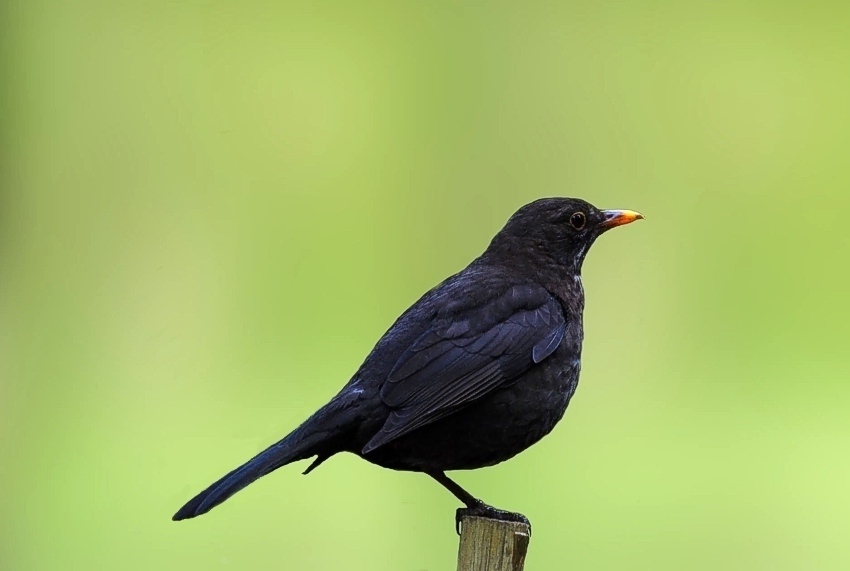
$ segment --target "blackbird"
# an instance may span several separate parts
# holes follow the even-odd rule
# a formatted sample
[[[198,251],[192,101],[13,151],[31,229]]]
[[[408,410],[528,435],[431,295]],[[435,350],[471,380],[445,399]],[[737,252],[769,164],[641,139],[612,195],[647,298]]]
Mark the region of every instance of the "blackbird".
[[[523,515],[495,509],[473,496],[445,475],[444,471],[474,469],[494,465],[515,456],[547,435],[562,417],[578,384],[583,333],[584,293],[581,278],[582,263],[592,243],[606,230],[644,218],[641,214],[626,210],[600,210],[578,198],[545,198],[521,207],[495,236],[481,256],[426,293],[395,321],[340,392],[286,437],[209,486],[181,508],[172,520],[183,520],[204,514],[259,478],[289,463],[313,457],[305,475],[335,454],[347,451],[384,468],[425,473],[451,491],[465,506],[455,516],[474,515],[527,523]]]

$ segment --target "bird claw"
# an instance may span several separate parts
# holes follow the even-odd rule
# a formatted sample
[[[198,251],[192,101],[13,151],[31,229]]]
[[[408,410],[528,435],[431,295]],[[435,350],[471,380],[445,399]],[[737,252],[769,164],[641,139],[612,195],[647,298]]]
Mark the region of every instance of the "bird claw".
[[[470,507],[462,508],[457,509],[455,519],[456,527],[456,531],[460,536],[461,530],[461,522],[464,517],[478,517],[502,521],[520,523],[528,526],[530,536],[531,531],[531,524],[527,517],[522,514],[498,509],[479,501],[478,503]]]

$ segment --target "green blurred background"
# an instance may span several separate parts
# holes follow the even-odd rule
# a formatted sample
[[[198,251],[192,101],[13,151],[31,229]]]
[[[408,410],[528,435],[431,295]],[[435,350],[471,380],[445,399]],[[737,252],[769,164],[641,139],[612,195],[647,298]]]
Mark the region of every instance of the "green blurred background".
[[[350,456],[337,457],[306,478],[295,465],[262,480],[204,518],[176,524],[169,517],[190,496],[295,426],[339,389],[392,320],[425,290],[475,257],[517,206],[543,195],[581,196],[601,207],[640,209],[649,221],[605,235],[586,262],[587,328],[582,383],[564,422],[540,444],[503,466],[455,475],[460,483],[495,505],[523,511],[536,525],[527,569],[850,569],[850,328],[848,324],[850,172],[850,10],[847,3],[739,2],[386,3],[112,2],[6,0],[0,6],[0,543],[1,569],[454,569],[457,540],[453,527],[454,498],[425,476],[381,470]]]

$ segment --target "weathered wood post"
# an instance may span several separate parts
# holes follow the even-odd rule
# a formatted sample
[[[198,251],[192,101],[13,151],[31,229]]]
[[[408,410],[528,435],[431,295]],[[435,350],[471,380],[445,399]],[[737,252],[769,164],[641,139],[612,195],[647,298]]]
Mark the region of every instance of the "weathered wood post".
[[[464,516],[461,521],[461,528],[457,571],[523,571],[524,564],[530,538],[530,527],[524,523],[502,521],[488,518]]]

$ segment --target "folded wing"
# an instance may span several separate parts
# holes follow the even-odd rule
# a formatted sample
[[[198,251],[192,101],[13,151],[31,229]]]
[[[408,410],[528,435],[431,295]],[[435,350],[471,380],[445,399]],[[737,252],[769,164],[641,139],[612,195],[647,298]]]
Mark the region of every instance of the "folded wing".
[[[508,383],[548,357],[556,350],[564,336],[566,324],[561,306],[546,290],[538,286],[514,286],[485,304],[464,309],[453,307],[450,315],[437,315],[432,327],[418,338],[399,358],[382,388],[381,397],[393,411],[383,427],[364,447],[363,453],[367,453],[399,437],[460,409],[502,385]]]

